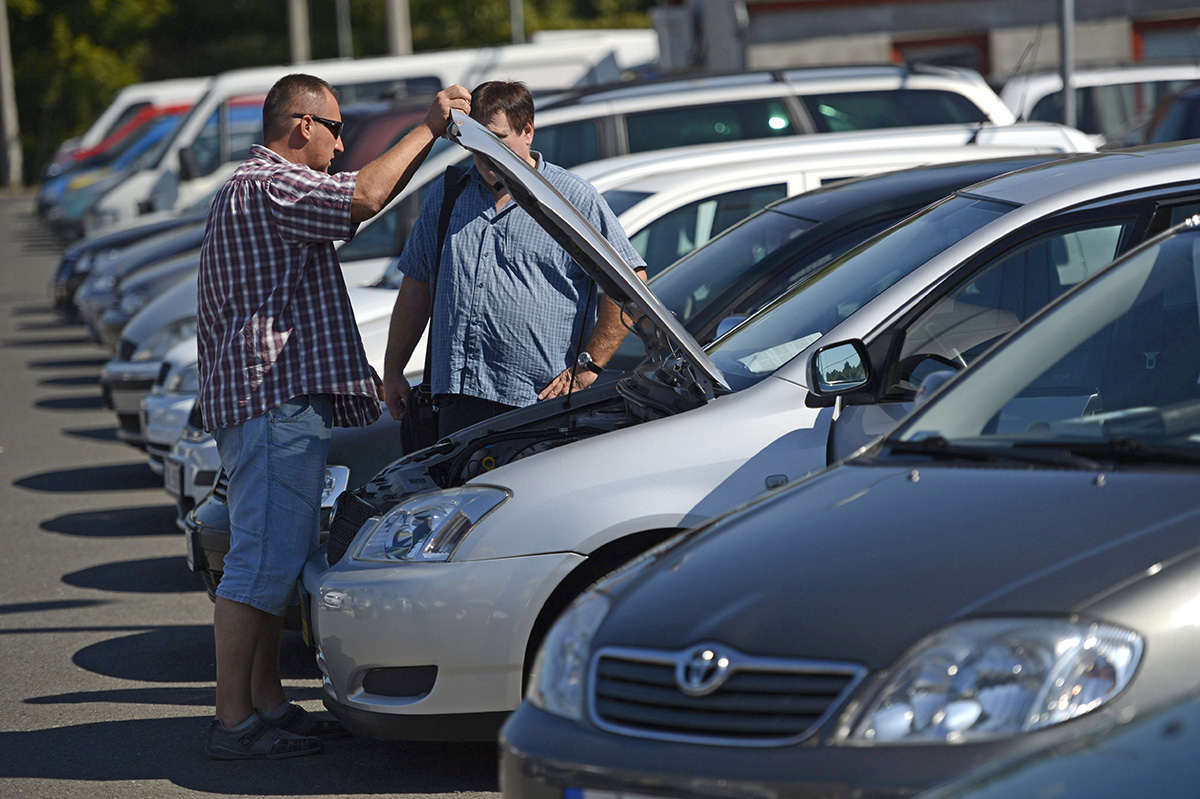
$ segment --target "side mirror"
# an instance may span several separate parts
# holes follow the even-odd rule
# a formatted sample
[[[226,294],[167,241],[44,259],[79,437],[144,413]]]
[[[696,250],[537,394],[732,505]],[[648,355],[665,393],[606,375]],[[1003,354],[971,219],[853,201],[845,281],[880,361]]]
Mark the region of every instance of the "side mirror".
[[[714,339],[720,338],[742,322],[748,317],[744,315],[733,315],[721,319],[717,327],[714,335]]]
[[[181,148],[178,153],[179,161],[179,175],[181,181],[189,181],[199,176],[199,170],[194,151],[190,146]]]
[[[834,344],[820,349],[815,353],[811,362],[812,377],[811,384],[812,390],[819,395],[835,395],[847,393],[860,388],[867,384],[869,380],[868,358],[863,343],[855,340]]]

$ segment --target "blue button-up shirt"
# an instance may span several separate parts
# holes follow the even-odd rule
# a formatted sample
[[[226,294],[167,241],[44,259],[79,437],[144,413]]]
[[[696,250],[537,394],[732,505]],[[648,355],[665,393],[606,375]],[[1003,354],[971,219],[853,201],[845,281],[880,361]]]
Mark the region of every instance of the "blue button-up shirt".
[[[551,236],[512,200],[497,212],[494,199],[474,165],[461,178],[464,184],[453,209],[437,275],[431,329],[432,389],[435,394],[465,394],[520,407],[536,402],[538,393],[577,358],[580,342],[586,342],[595,323],[599,292],[584,271]],[[535,153],[538,169],[623,256],[632,268],[644,266],[608,205],[590,183],[562,168],[546,162]],[[431,186],[398,264],[401,273],[423,282],[432,282],[438,222],[443,196],[443,179]]]

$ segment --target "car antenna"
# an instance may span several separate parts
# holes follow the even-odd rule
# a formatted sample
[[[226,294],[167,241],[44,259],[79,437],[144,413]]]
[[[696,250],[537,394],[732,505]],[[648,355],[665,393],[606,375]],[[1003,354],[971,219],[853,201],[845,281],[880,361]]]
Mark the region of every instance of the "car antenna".
[[[1043,24],[1039,23],[1034,37],[1028,44],[1012,70],[1002,83],[997,94],[1002,94],[1005,87],[1019,74],[1026,59],[1032,51],[1034,56],[1030,63],[1030,73],[1036,63],[1037,52],[1040,48],[1040,42],[1043,30]],[[1027,83],[1022,89],[1021,95],[1016,105],[1019,110],[1018,121],[1027,120],[1027,115],[1024,109],[1024,103],[1028,87]],[[967,144],[975,144],[983,127],[984,123],[982,120]]]

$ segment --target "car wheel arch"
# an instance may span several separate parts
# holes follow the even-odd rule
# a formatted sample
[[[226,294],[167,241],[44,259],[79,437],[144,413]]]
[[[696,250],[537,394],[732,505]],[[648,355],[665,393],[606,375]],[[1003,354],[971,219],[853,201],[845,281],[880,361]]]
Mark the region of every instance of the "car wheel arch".
[[[548,630],[561,613],[584,591],[643,552],[681,531],[678,527],[634,532],[608,542],[587,555],[586,559],[565,576],[553,590],[538,612],[527,639],[522,671],[522,695],[526,687],[535,656]]]

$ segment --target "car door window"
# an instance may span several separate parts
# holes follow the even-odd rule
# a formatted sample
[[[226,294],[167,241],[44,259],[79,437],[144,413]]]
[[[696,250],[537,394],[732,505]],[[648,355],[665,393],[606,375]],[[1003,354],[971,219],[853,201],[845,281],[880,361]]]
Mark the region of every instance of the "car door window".
[[[597,160],[601,157],[599,146],[599,140],[596,120],[584,120],[576,122],[567,122],[536,129],[533,149],[541,153],[548,162],[567,168]]]
[[[782,99],[765,99],[728,103],[693,105],[627,114],[624,120],[626,129],[629,152],[635,153],[691,145],[776,137],[797,134],[797,128]]]
[[[956,93],[936,90],[905,89],[806,95],[801,98],[819,132],[831,132],[886,128],[917,125],[974,123],[986,120],[984,112],[967,98]]]
[[[729,192],[690,203],[658,218],[629,238],[631,243],[647,262],[647,275],[652,276],[731,226],[787,194],[787,184],[773,184]]]
[[[1064,291],[1107,266],[1126,246],[1133,220],[1108,220],[1089,225],[1058,230],[1037,238],[1003,254],[978,271],[973,278],[931,306],[907,326],[889,394],[910,395],[933,370],[965,368],[985,350]]]

